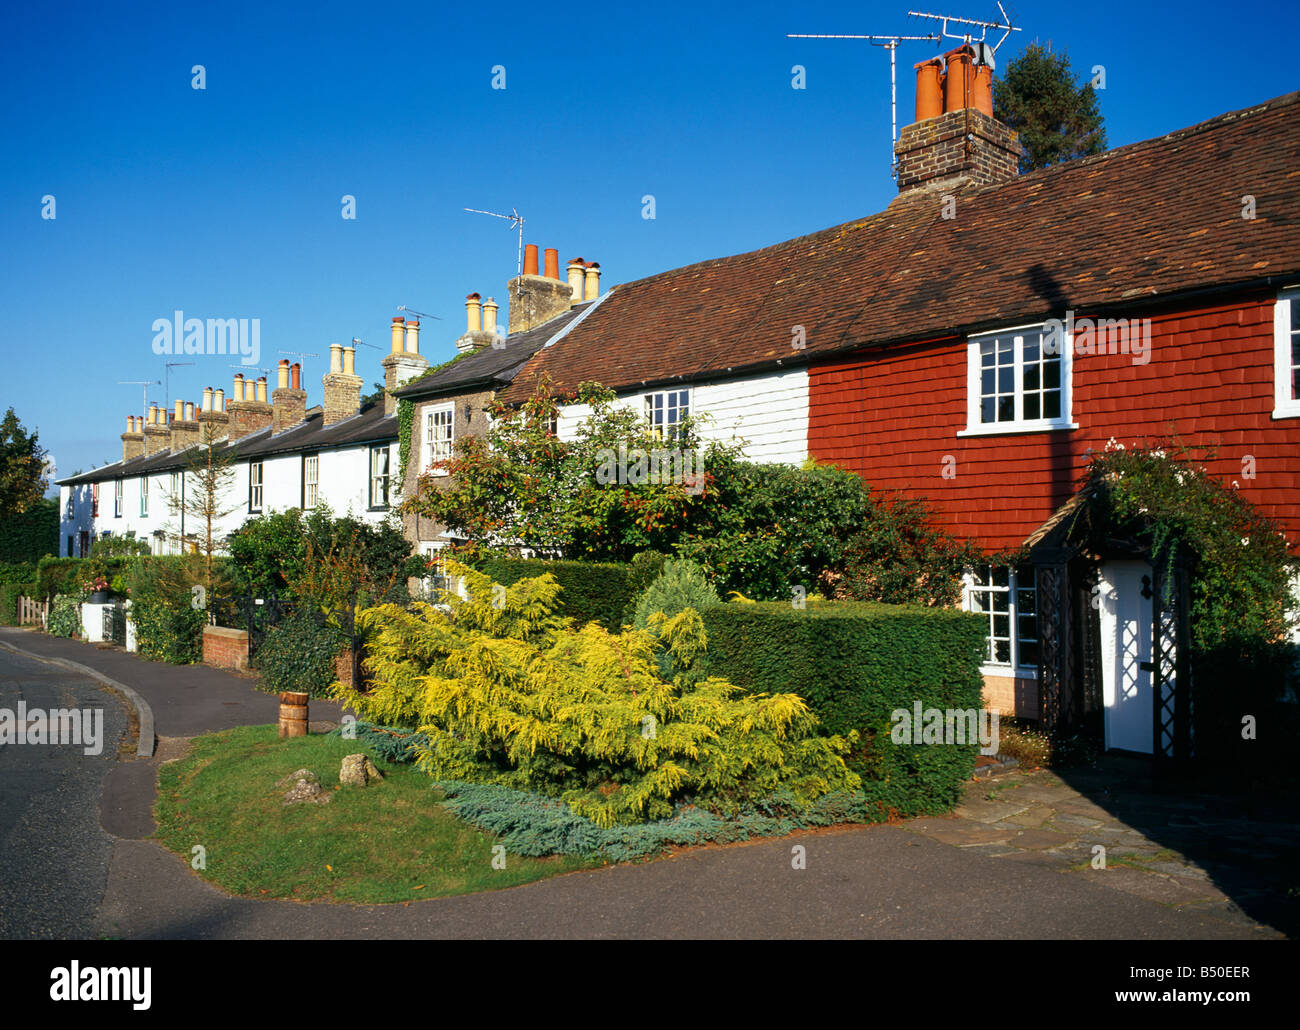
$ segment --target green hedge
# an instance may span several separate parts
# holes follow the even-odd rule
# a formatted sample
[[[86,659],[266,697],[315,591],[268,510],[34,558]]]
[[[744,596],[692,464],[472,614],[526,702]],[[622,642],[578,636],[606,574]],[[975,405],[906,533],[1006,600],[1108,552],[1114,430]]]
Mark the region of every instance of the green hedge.
[[[489,558],[479,564],[478,569],[502,586],[510,586],[522,579],[551,573],[561,585],[560,615],[573,617],[578,625],[595,620],[611,632],[617,632],[631,617],[630,610],[637,593],[656,577],[663,560],[663,556],[653,555],[629,564],[512,558]]]
[[[134,598],[131,611],[132,620],[135,625],[138,651],[141,657],[172,664],[189,664],[202,662],[202,630],[207,621],[206,613],[165,597],[157,596],[150,598]]]
[[[0,517],[0,563],[33,563],[46,555],[57,555],[59,551],[59,505],[56,499],[42,499],[33,506],[31,510],[21,514],[8,513]]]
[[[0,562],[0,625],[18,625],[18,598],[24,595],[35,596],[35,577],[36,569],[33,563],[19,563]]]
[[[983,709],[981,663],[985,650],[985,624],[976,616],[954,610],[855,602],[813,603],[801,610],[783,602],[727,603],[701,612],[708,634],[709,671],[753,692],[793,692],[804,698],[819,716],[827,733],[861,732],[864,741],[850,763],[863,777],[867,798],[903,816],[947,811],[959,799],[962,783],[971,777],[979,745],[895,744],[890,738],[891,713],[900,708],[911,713],[917,700],[924,709]]]
[[[313,698],[325,697],[335,678],[335,660],[347,642],[343,631],[329,622],[321,612],[304,606],[270,629],[255,654],[253,663],[260,673],[262,688],[273,693],[285,691],[306,692]]]

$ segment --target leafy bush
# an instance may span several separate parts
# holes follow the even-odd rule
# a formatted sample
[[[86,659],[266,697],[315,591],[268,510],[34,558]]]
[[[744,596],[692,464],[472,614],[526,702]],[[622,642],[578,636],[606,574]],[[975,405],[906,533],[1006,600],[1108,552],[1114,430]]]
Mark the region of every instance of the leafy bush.
[[[202,630],[207,621],[207,612],[193,608],[192,588],[204,579],[205,563],[202,555],[159,557],[133,562],[128,577],[138,652],[142,657],[174,664],[191,664],[202,660]]]
[[[508,587],[527,578],[550,574],[560,586],[557,613],[572,618],[580,625],[594,621],[611,632],[616,632],[623,626],[625,614],[634,601],[630,578],[630,566],[625,564],[494,557],[480,563],[479,570],[500,585]],[[644,563],[638,573],[643,574],[649,563]]]
[[[850,757],[850,766],[862,775],[865,795],[905,815],[946,811],[958,798],[962,783],[972,775],[978,745],[895,744],[890,738],[891,714],[898,709],[913,712],[916,701],[925,709],[982,710],[982,681],[980,667],[985,646],[985,628],[978,617],[960,611],[858,602],[832,602],[795,610],[789,603],[722,604],[701,612],[709,641],[709,671],[752,691],[788,690],[805,699],[828,733],[860,732],[861,742]]]
[[[637,629],[646,630],[651,616],[658,611],[671,618],[690,607],[698,612],[722,602],[699,565],[687,559],[675,559],[666,562],[660,575],[642,594],[636,603],[633,624]]]
[[[58,594],[54,597],[47,623],[47,631],[53,635],[68,638],[79,635],[81,631],[81,604],[79,595]]]
[[[98,539],[91,543],[91,558],[131,557],[146,556],[152,554],[149,540],[136,537],[132,531],[124,534]]]
[[[254,665],[261,674],[263,688],[275,693],[286,691],[305,692],[314,698],[327,696],[329,688],[335,679],[335,659],[346,643],[344,635],[319,609],[304,604],[268,631],[254,658]]]
[[[368,599],[404,600],[405,578],[418,572],[412,567],[411,545],[394,520],[376,526],[351,517],[334,517],[327,506],[321,505],[304,515],[297,508],[250,518],[229,538],[236,590],[262,596],[272,591],[282,596],[313,599],[322,604],[336,606],[351,602],[358,595]]]
[[[358,620],[368,636],[366,667],[373,676],[366,694],[338,683],[336,696],[369,721],[418,728],[429,740],[415,749],[419,766],[435,778],[497,783],[562,798],[573,811],[603,826],[664,817],[683,799],[729,812],[784,791],[795,805],[806,806],[826,793],[858,786],[841,757],[852,741],[812,735],[817,723],[802,699],[786,693],[739,696],[736,686],[712,678],[688,688],[657,676],[652,634],[631,630],[612,636],[593,622],[576,631],[554,614],[560,589],[553,575],[524,579],[510,587],[497,608],[489,577],[452,563],[452,574],[463,575],[470,600],[449,597],[450,613],[419,602],[410,611],[390,604],[362,611]],[[656,628],[678,665],[688,669],[702,656],[704,641],[699,615],[689,610]]]

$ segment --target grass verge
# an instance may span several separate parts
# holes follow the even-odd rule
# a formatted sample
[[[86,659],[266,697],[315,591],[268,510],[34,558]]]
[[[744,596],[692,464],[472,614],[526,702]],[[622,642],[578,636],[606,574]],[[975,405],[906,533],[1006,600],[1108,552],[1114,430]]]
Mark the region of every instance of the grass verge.
[[[440,804],[442,797],[427,777],[410,766],[386,762],[362,743],[333,736],[313,736],[280,740],[275,725],[239,728],[196,738],[186,758],[161,766],[155,812],[158,841],[191,862],[195,845],[204,847],[206,866],[198,874],[231,893],[250,897],[363,903],[393,903],[514,886],[601,863],[570,856],[528,858],[506,853],[504,869],[493,868],[495,837],[460,821]],[[279,780],[302,767],[314,771],[332,798],[329,804],[304,803],[285,806]],[[344,755],[365,751],[386,777],[382,783],[364,788],[339,786],[338,771]]]

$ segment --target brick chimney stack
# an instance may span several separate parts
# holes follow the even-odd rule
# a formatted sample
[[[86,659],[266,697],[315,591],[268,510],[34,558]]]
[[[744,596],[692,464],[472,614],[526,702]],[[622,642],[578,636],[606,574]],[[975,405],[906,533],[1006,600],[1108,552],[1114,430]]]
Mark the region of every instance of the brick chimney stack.
[[[144,429],[144,449],[146,457],[151,457],[169,449],[170,445],[170,430],[167,423],[167,412],[159,409],[157,405],[150,405],[148,416]]]
[[[177,400],[176,405],[176,410],[171,426],[170,448],[174,452],[180,452],[198,444],[200,436],[200,425],[195,417],[193,404]]]
[[[203,394],[202,409],[196,414],[200,427],[200,443],[205,444],[223,439],[227,436],[229,416],[225,409],[223,391],[206,387]]]
[[[526,249],[523,273],[509,281],[509,298],[508,333],[512,334],[534,328],[567,311],[575,300],[573,287],[559,278],[558,251],[548,248],[545,253],[544,275],[538,275],[538,250],[536,245],[529,244]]]
[[[357,414],[360,409],[362,378],[356,375],[354,368],[355,354],[353,346],[345,347],[338,344],[330,344],[330,370],[322,378],[324,392],[323,421],[324,425],[331,425]]]
[[[143,431],[143,419],[128,415],[127,422],[127,431],[121,437],[123,448],[123,462],[131,461],[143,456],[145,451],[145,435]]]
[[[272,431],[273,435],[278,434],[302,422],[305,418],[307,393],[298,387],[298,376],[299,366],[295,364],[291,366],[287,359],[281,359],[277,371],[277,386],[272,395],[272,406],[273,410]]]
[[[467,330],[455,343],[459,352],[475,351],[491,345],[495,337],[495,331],[484,326],[484,306],[480,295],[476,292],[466,296]],[[496,303],[491,301],[492,319],[495,319]]]
[[[255,383],[251,378],[246,380],[241,374],[235,373],[232,398],[228,406],[229,421],[228,426],[229,440],[234,441],[272,425],[273,419],[273,408],[266,400],[266,384],[264,376]]]
[[[396,411],[397,401],[391,392],[428,369],[429,363],[419,352],[419,338],[420,324],[418,320],[405,320],[396,316],[392,318],[391,333],[391,352],[380,361],[384,371],[385,395],[385,416],[392,415]]]
[[[991,185],[1014,178],[1018,173],[1021,148],[1017,133],[993,118],[991,90],[992,67],[980,62],[974,48],[964,44],[944,56],[917,63],[916,122],[903,128],[894,147],[900,195],[923,190],[951,189],[968,182],[978,186]]]

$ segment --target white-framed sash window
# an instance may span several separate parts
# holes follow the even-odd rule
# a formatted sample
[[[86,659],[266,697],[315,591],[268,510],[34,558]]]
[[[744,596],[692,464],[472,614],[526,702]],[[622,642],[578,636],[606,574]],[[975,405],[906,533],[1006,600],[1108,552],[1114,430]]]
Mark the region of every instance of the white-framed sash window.
[[[1272,418],[1285,418],[1300,417],[1300,288],[1292,288],[1280,293],[1274,309],[1274,360],[1275,402]]]
[[[1071,420],[1072,342],[1069,332],[1040,325],[1013,328],[971,337],[967,343],[968,383],[968,416],[966,429],[958,432],[959,436],[1030,432],[1077,428]]]

